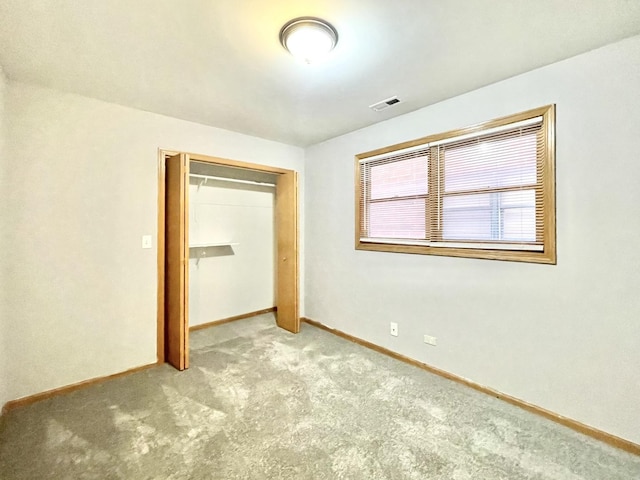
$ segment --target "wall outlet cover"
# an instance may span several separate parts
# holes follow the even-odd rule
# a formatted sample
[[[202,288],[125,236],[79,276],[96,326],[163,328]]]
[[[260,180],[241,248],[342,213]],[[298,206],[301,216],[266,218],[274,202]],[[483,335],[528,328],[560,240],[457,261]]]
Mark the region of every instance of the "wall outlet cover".
[[[391,322],[390,325],[390,334],[393,336],[398,336],[398,324],[394,322]]]
[[[424,336],[424,343],[434,346],[438,345],[437,344],[437,338],[433,336],[425,335]]]

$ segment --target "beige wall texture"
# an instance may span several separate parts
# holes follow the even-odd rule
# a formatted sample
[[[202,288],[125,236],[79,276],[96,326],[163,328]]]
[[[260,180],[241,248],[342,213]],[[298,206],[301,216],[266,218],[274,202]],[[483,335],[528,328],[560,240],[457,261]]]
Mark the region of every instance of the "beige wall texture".
[[[117,372],[156,361],[157,201],[158,147],[181,150],[298,170],[302,173],[304,166],[302,149],[231,132],[28,85],[9,82],[6,105],[9,118],[6,175],[8,188],[3,193],[2,228],[7,234],[2,263],[10,279],[7,286],[8,310],[0,321],[5,335],[0,364],[6,367],[6,382],[2,402],[95,377]],[[153,249],[141,249],[141,236],[153,234]]]
[[[426,363],[640,444],[640,249],[636,246],[640,233],[640,161],[640,37],[634,37],[331,140],[306,150],[306,313],[308,317]],[[358,251],[354,249],[354,154],[461,127],[553,103],[557,104],[557,234],[558,262],[556,266],[444,257]],[[436,348],[422,343],[425,333],[439,338]],[[399,323],[399,337],[389,336],[389,322]]]

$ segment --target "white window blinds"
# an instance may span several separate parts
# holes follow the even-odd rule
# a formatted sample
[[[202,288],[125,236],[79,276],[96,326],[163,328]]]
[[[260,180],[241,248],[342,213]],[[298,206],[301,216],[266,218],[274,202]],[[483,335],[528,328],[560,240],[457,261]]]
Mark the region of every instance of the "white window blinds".
[[[361,237],[407,239],[424,239],[428,223],[428,147],[408,152],[402,151],[394,155],[368,161],[361,170],[361,178],[364,212],[364,221],[362,225]]]
[[[359,160],[359,195],[360,241],[364,242],[441,247],[542,251],[544,236],[544,175],[546,147],[542,115],[520,121],[366,158]]]

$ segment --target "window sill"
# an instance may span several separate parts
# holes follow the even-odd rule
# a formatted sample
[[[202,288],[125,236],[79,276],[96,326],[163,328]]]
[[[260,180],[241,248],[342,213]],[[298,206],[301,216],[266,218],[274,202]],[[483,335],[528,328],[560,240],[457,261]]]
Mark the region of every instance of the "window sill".
[[[526,251],[464,248],[440,247],[417,245],[394,244],[369,242],[362,242],[357,238],[355,246],[355,250],[375,251],[399,253],[445,256],[471,258],[520,262],[547,264],[556,264],[556,251]]]

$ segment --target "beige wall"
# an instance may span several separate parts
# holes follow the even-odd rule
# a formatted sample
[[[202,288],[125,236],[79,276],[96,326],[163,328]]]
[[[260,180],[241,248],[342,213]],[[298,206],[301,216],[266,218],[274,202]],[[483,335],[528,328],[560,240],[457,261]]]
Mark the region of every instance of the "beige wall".
[[[7,314],[0,319],[6,336],[0,360],[8,372],[4,401],[156,361],[156,301],[157,151],[158,147],[189,151],[303,171],[303,153],[302,149],[82,97],[11,82],[8,87],[7,107],[10,120],[8,139],[8,189],[3,194],[2,227],[9,232],[2,261],[9,275]],[[140,249],[143,234],[153,234],[153,249]]]
[[[636,246],[640,233],[640,160],[640,37],[635,37],[319,144],[306,150],[306,316],[408,356],[640,444],[640,249]],[[360,251],[354,250],[354,154],[522,111],[552,103],[557,103],[557,217],[558,265],[554,266],[482,260]],[[438,347],[423,344],[424,333],[438,337]],[[389,336],[389,322],[399,323],[399,337]]]

